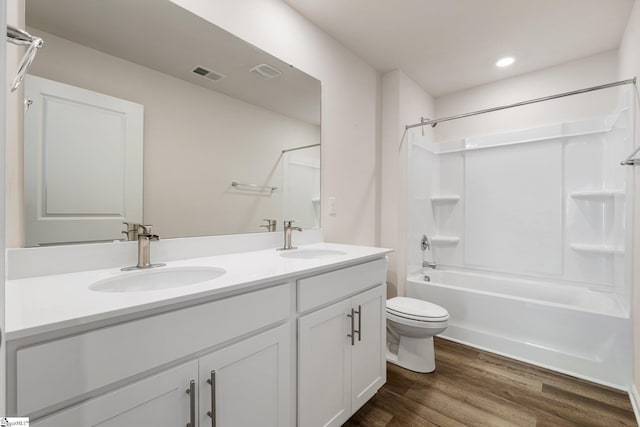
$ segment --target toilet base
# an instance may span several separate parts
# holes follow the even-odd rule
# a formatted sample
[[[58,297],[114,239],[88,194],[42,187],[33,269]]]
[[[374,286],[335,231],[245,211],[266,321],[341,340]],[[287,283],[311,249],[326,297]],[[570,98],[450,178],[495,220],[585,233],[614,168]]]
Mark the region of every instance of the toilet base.
[[[401,336],[398,345],[398,350],[397,355],[388,349],[387,352],[387,361],[412,371],[422,373],[429,373],[435,371],[435,358],[433,337],[423,338],[413,338],[405,336]]]

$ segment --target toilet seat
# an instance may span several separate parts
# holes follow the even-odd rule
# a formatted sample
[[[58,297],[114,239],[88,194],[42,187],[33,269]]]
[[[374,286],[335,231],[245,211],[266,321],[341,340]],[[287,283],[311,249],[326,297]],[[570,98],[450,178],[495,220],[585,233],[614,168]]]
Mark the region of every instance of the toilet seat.
[[[417,320],[399,316],[391,312],[387,311],[386,316],[387,320],[397,324],[402,325],[409,326],[425,330],[432,330],[445,329],[448,325],[448,318],[449,317],[437,320],[436,319],[422,320]]]
[[[442,322],[449,319],[449,314],[446,309],[435,304],[425,301],[412,298],[402,297],[395,297],[387,300],[386,309],[387,313],[393,316],[420,322]]]

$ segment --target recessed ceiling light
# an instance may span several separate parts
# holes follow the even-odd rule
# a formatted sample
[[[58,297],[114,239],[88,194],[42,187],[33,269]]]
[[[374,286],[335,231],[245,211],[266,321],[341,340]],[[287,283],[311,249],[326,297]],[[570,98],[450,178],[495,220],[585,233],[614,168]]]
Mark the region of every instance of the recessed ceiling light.
[[[496,64],[497,67],[505,67],[511,65],[515,62],[515,58],[511,57],[504,57],[497,61]]]

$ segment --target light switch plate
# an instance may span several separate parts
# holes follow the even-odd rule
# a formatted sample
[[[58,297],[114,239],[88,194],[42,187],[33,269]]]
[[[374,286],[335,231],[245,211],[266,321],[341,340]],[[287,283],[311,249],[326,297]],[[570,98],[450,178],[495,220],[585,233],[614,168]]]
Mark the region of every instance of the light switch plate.
[[[336,198],[334,197],[328,197],[328,211],[329,215],[334,216],[335,216],[337,211],[336,206]]]

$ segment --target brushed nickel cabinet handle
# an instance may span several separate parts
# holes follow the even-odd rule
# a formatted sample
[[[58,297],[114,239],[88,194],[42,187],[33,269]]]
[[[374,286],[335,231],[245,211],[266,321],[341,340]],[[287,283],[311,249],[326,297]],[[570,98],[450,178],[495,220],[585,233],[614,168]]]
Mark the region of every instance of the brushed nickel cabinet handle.
[[[354,314],[354,310],[352,307],[351,312],[351,314],[346,314],[348,315],[346,316],[350,318],[351,326],[351,334],[347,334],[347,337],[351,338],[351,345],[354,346],[355,344],[355,333]]]
[[[207,383],[211,385],[211,410],[206,413],[211,419],[211,427],[216,427],[216,398],[215,394],[216,386],[215,377],[216,375],[215,370],[212,370],[210,374],[211,375],[210,379],[207,379]]]
[[[190,427],[196,427],[196,401],[195,396],[196,392],[195,387],[195,381],[191,379],[189,389],[186,390],[186,392],[189,396],[190,400],[190,422],[185,426]]]
[[[358,315],[358,330],[354,331],[358,336],[358,341],[361,341],[362,318],[362,312],[361,305],[359,305],[357,311],[354,313]]]

